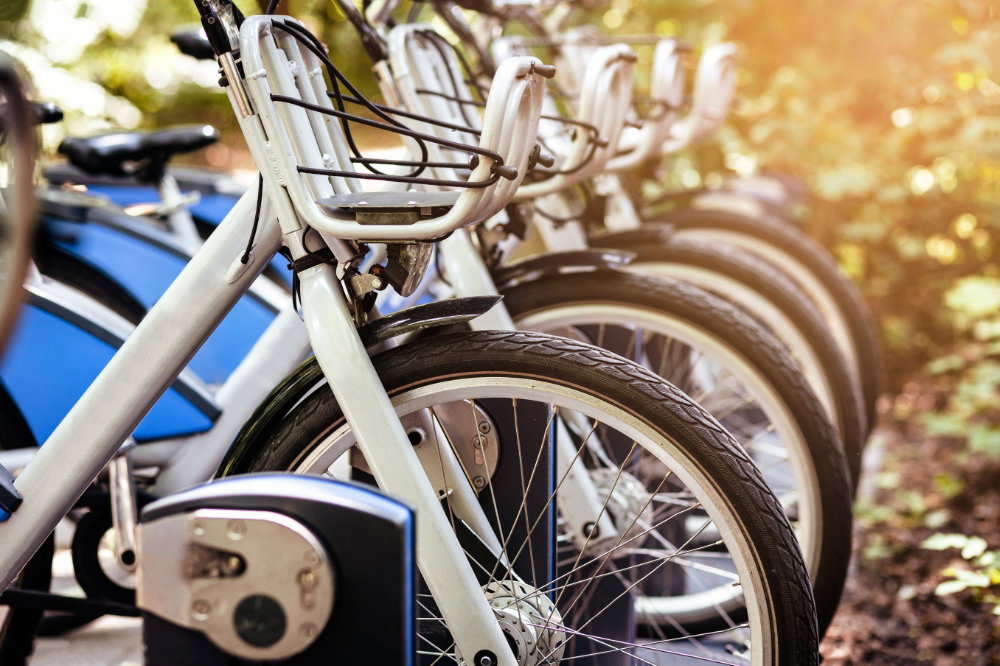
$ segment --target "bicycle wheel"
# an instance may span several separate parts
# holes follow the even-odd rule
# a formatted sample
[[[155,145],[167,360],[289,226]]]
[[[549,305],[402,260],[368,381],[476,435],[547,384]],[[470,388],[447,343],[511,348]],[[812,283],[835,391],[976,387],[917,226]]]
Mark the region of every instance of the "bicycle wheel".
[[[677,237],[711,244],[724,243],[734,245],[776,265],[790,275],[816,303],[839,345],[851,362],[851,366],[858,374],[863,391],[867,422],[872,428],[876,417],[875,404],[880,392],[881,372],[879,339],[869,311],[856,286],[842,273],[829,253],[813,239],[792,224],[779,219],[765,216],[750,217],[731,212],[712,210],[682,209],[656,215],[643,223],[655,227],[672,226]]]
[[[707,244],[677,239],[650,243],[650,234],[623,233],[602,236],[599,240],[600,246],[624,249],[637,253],[629,269],[641,274],[673,278],[688,282],[719,296],[749,314],[766,327],[790,352],[840,433],[851,476],[852,487],[857,487],[861,456],[869,430],[865,414],[864,397],[858,378],[850,369],[846,358],[838,346],[817,307],[789,276],[770,263],[727,244]]]
[[[373,361],[414,445],[433,452],[424,463],[520,664],[561,663],[656,663],[659,654],[738,663],[816,663],[816,632],[809,581],[789,524],[757,469],[719,424],[676,389],[618,356],[572,341],[526,332],[475,332],[438,335],[378,354]],[[314,363],[281,391],[291,409],[266,404],[258,413],[266,417],[245,429],[221,471],[225,474],[275,469],[336,474],[339,468],[361,477],[359,456],[344,457],[354,442],[348,426]],[[718,596],[742,601],[734,612],[720,611],[718,630],[697,636],[689,631],[662,641],[637,640],[633,611],[636,582],[653,574],[672,577],[678,597]],[[471,655],[458,655],[431,598],[420,593],[418,649],[422,663],[472,663]],[[486,549],[454,511],[452,500],[473,488],[491,530],[499,549]],[[567,510],[585,484],[564,481],[578,472],[591,481],[602,507],[582,533],[575,533]],[[618,534],[598,532],[603,519],[611,520]],[[663,526],[673,525],[676,544],[665,541]],[[692,532],[687,517],[703,519]],[[700,535],[718,535],[703,543]],[[266,414],[278,417],[268,425]]]
[[[505,291],[505,303],[519,328],[556,334],[604,347],[652,369],[686,393],[721,422],[754,459],[792,520],[813,582],[821,636],[836,612],[847,571],[851,546],[851,496],[843,452],[835,431],[825,413],[785,350],[765,330],[745,314],[712,295],[678,281],[607,271],[598,271],[523,283]],[[675,606],[658,598],[658,588],[664,581],[650,578],[640,588],[647,598],[640,603],[641,614],[652,627],[662,627],[678,616]],[[705,609],[693,609],[692,619]]]

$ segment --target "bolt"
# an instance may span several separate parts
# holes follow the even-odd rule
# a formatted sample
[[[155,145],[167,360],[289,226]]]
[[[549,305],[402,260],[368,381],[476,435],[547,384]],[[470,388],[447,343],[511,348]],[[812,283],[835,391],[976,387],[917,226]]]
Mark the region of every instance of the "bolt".
[[[483,421],[478,424],[478,429],[480,433],[485,434],[491,432],[491,427],[488,421]]]
[[[230,539],[236,541],[240,540],[246,535],[246,525],[244,521],[238,520],[231,520],[227,525],[227,534]]]
[[[475,656],[473,663],[477,666],[495,666],[498,662],[495,654],[487,650],[480,650]]]
[[[307,623],[300,626],[299,631],[301,636],[307,639],[311,639],[317,635],[318,631],[317,627],[311,623]]]
[[[319,566],[320,562],[320,557],[318,553],[310,548],[304,555],[303,560],[305,564],[311,567]]]
[[[373,288],[377,289],[381,289],[383,286],[383,282],[380,278],[377,277],[373,278],[372,283]]]
[[[224,562],[223,570],[227,574],[234,574],[242,572],[243,568],[243,559],[237,555],[230,555]]]
[[[317,575],[312,569],[304,569],[299,573],[298,580],[301,587],[306,588],[311,588],[316,586],[317,582]]]
[[[592,538],[598,538],[600,535],[600,530],[594,522],[588,522],[583,525],[583,533],[585,537]]]
[[[207,600],[198,598],[194,601],[191,609],[192,617],[196,620],[203,621],[207,620],[211,610],[211,605]]]
[[[482,476],[477,475],[473,479],[473,484],[476,489],[481,489],[485,487],[486,483],[486,479]]]
[[[194,521],[191,525],[191,530],[194,535],[200,536],[205,534],[205,528],[204,524],[200,521]]]

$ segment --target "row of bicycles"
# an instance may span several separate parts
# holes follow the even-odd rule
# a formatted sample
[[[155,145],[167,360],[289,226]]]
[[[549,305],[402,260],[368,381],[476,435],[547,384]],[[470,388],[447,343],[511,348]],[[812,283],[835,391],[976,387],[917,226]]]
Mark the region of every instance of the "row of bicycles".
[[[170,166],[171,158],[215,143],[217,130],[201,125],[65,139],[58,150],[69,162],[49,167],[39,185],[25,159],[36,124],[61,120],[58,108],[20,100],[17,85],[6,86],[0,116],[6,161],[3,219],[38,219],[33,261],[24,267],[23,302],[0,368],[0,659],[23,664],[37,635],[63,632],[104,615],[142,616],[146,663],[192,663],[505,664],[818,663],[818,644],[837,607],[850,559],[852,498],[878,392],[878,345],[860,295],[823,250],[786,218],[797,184],[782,177],[735,179],[712,191],[663,194],[655,166],[720,126],[732,101],[737,53],[730,43],[705,48],[687,85],[688,45],[658,36],[609,37],[572,24],[582,4],[552,0],[368,1],[332,0],[358,33],[361,48],[324,44],[300,21],[273,11],[247,17],[229,0],[195,0],[202,26],[171,37],[185,55],[214,61],[258,174],[248,187],[221,173]],[[72,569],[83,596],[53,592],[53,530],[60,523],[71,531]],[[382,101],[369,100],[336,64],[369,57]],[[16,300],[19,266],[12,262],[6,286]]]

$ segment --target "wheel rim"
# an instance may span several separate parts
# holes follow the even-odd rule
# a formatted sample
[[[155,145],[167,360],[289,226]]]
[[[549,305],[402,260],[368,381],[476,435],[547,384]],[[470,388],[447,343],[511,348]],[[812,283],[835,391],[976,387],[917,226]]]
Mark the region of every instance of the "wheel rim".
[[[843,417],[838,408],[832,383],[818,355],[806,337],[780,309],[755,290],[747,288],[739,281],[711,271],[688,265],[663,262],[644,262],[629,268],[633,272],[642,275],[650,275],[670,278],[696,285],[713,293],[724,295],[727,301],[739,305],[744,311],[753,313],[754,317],[763,322],[780,340],[802,367],[803,373],[835,426],[842,430]]]
[[[809,268],[801,263],[796,257],[765,241],[748,236],[739,232],[716,229],[677,229],[678,238],[684,239],[688,238],[708,244],[719,243],[734,245],[748,250],[761,257],[778,265],[802,287],[820,310],[825,321],[830,325],[831,331],[839,347],[849,361],[853,374],[860,375],[861,371],[857,341],[852,334],[846,318],[830,292]]]
[[[754,548],[739,536],[735,516],[726,509],[719,490],[706,480],[695,462],[682,455],[675,443],[625,411],[572,388],[529,378],[491,376],[487,387],[480,378],[455,379],[409,389],[392,397],[402,418],[434,411],[436,405],[462,402],[495,415],[505,407],[516,416],[501,423],[506,429],[500,461],[515,459],[522,486],[515,491],[526,497],[537,496],[537,485],[546,475],[546,468],[539,472],[539,460],[549,460],[548,474],[555,470],[553,460],[560,420],[576,424],[568,426],[577,454],[570,465],[585,465],[596,442],[605,448],[613,438],[632,442],[628,454],[622,457],[618,469],[656,466],[662,479],[648,498],[658,526],[700,510],[706,517],[699,531],[719,534],[714,550],[681,543],[677,552],[668,552],[661,541],[652,542],[649,532],[631,535],[597,556],[585,555],[570,543],[559,506],[566,470],[561,468],[550,482],[548,497],[528,521],[528,509],[511,511],[494,476],[479,493],[483,509],[500,527],[497,536],[503,544],[503,562],[512,562],[516,576],[493,578],[487,583],[526,584],[551,601],[563,623],[525,622],[537,633],[564,634],[563,658],[579,663],[608,663],[617,654],[630,663],[651,663],[657,652],[690,656],[692,660],[719,659],[724,663],[746,663],[746,654],[732,659],[731,651],[742,652],[748,641],[755,649],[749,654],[753,663],[771,663],[773,646],[763,641],[766,597],[759,579],[751,574]],[[724,629],[698,636],[682,635],[636,644],[632,625],[628,639],[588,634],[588,629],[602,613],[619,614],[622,601],[631,610],[635,594],[635,580],[670,568],[690,570],[706,558],[717,564],[721,545],[727,546],[729,569],[703,564],[693,582],[709,576],[723,577],[729,591],[737,582],[746,602],[746,622],[722,610]],[[345,456],[353,441],[345,424],[330,431],[295,463],[296,471],[320,471],[342,476]],[[552,574],[540,574],[532,548],[538,548],[536,535],[516,543],[512,536],[519,529],[532,536],[548,515],[552,541]],[[440,643],[421,635],[419,639],[423,663],[454,663],[459,660],[447,639]],[[583,593],[600,588],[607,581],[621,586],[622,594],[604,607]],[[433,624],[433,601],[421,595],[418,614]],[[435,421],[435,440],[446,441],[454,424]],[[554,653],[530,655],[522,663],[556,663]],[[528,444],[523,425],[531,422],[543,438]],[[595,578],[584,574],[585,583],[575,579],[589,567],[599,569]],[[578,432],[581,417],[590,425],[588,434]],[[669,497],[655,497],[666,494],[666,478],[671,482]],[[619,557],[629,558],[627,566],[618,563]],[[647,469],[643,483],[652,483]],[[444,452],[456,458],[450,445]],[[548,415],[540,422],[538,409]]]
[[[823,517],[816,470],[801,432],[787,406],[763,376],[734,350],[699,328],[663,312],[639,307],[597,303],[573,303],[522,314],[516,318],[519,329],[551,333],[606,347],[611,338],[617,338],[613,350],[653,370],[685,392],[720,421],[750,453],[788,512],[794,507],[798,519],[791,517],[810,576],[815,578],[819,569],[823,528]],[[659,354],[663,362],[684,358],[695,367],[703,366],[700,378],[693,371],[679,376],[664,365],[649,362],[638,349],[649,349],[656,337],[666,340],[673,350]],[[654,624],[660,624],[659,618],[676,617],[684,612],[668,599],[655,601],[647,597],[639,603],[640,614]],[[691,392],[694,380],[702,381],[714,376],[718,386],[731,392],[713,396],[712,390]],[[762,418],[740,429],[731,400],[742,402],[741,413],[752,413],[751,408]],[[704,597],[705,609],[725,601],[725,595]],[[753,441],[762,434],[768,441]]]

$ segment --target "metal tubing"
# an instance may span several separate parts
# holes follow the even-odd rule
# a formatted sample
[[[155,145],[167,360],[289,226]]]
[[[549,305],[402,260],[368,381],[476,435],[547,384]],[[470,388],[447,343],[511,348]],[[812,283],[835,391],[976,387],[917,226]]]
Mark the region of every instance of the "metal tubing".
[[[0,528],[0,589],[6,588],[64,514],[68,511],[247,288],[280,246],[279,227],[267,218],[258,230],[257,249],[247,270],[230,282],[226,274],[249,236],[256,199],[256,187],[247,192],[152,309],[20,475],[15,485],[26,501]]]
[[[110,495],[112,514],[112,521],[116,537],[115,542],[116,555],[119,565],[131,573],[136,570],[136,527],[138,520],[137,502],[133,474],[133,468],[130,451],[126,450],[113,458],[109,464]],[[135,445],[133,440],[130,444]]]
[[[292,309],[289,296],[289,305],[271,323],[248,354],[228,378],[215,395],[217,403],[222,409],[222,414],[209,431],[192,436],[177,451],[177,455],[157,478],[155,489],[156,494],[167,494],[211,479],[232,442],[234,435],[249,419],[256,408],[279,383],[294,371],[295,367],[308,355],[310,348],[306,331],[296,311]]]
[[[439,243],[438,250],[449,281],[458,297],[492,295],[499,295],[498,291],[479,251],[473,244],[468,229],[459,229]],[[486,313],[469,322],[472,330],[516,330],[514,323],[502,302]]]
[[[306,324],[316,357],[379,485],[413,505],[417,513],[417,552],[420,569],[462,653],[472,655],[486,649],[499,656],[501,665],[514,666],[515,660],[440,504],[438,498],[406,436],[401,424],[358,335],[341,288],[334,278],[333,268],[318,266],[300,273],[301,296]]]

